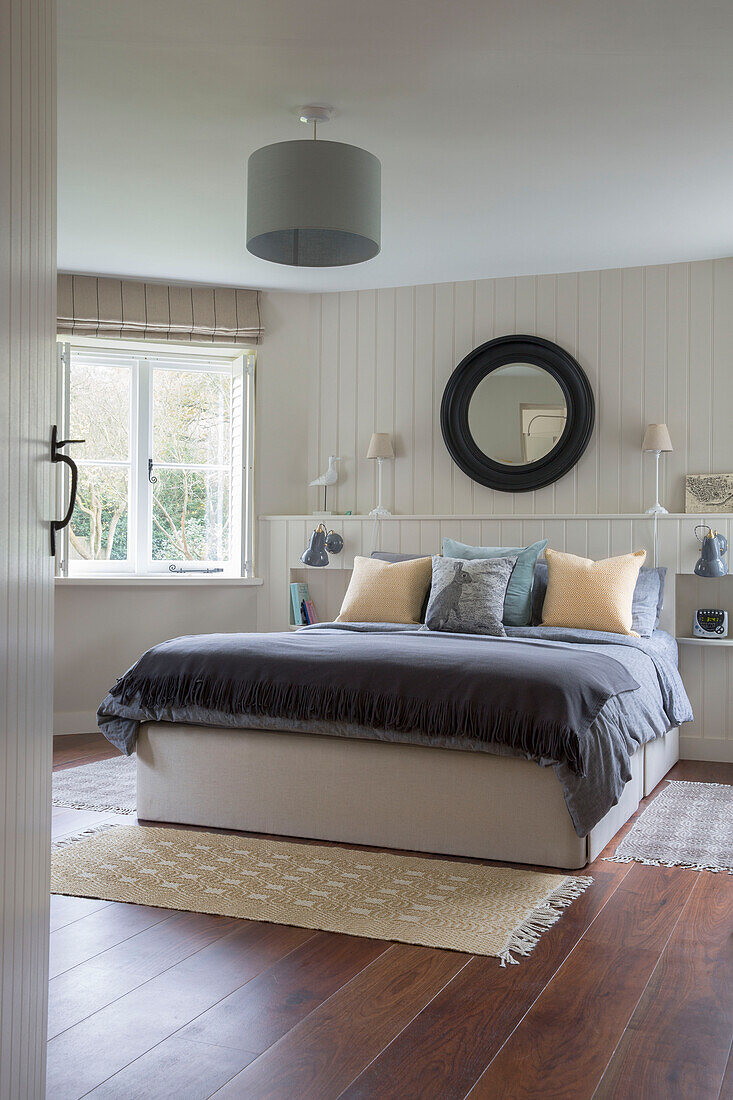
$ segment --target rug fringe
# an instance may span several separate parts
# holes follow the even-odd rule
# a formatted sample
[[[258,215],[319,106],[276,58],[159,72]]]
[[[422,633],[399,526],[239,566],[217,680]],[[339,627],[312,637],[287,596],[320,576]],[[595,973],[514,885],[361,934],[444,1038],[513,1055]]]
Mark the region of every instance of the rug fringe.
[[[517,965],[519,961],[512,955],[528,956],[537,945],[542,935],[560,919],[563,910],[584,893],[594,880],[589,876],[575,876],[566,878],[561,886],[549,896],[544,903],[536,908],[528,917],[512,934],[504,950],[500,956],[500,966],[505,967],[507,963]]]
[[[94,835],[103,833],[115,828],[121,827],[121,823],[115,822],[106,822],[88,828],[82,831],[61,837],[56,840],[52,841],[52,850],[65,847],[81,840],[85,840]]]
[[[733,876],[733,869],[722,865],[715,865],[678,860],[667,860],[646,858],[638,856],[619,856],[615,855],[611,857],[603,857],[604,861],[625,864],[634,862],[649,866],[664,867],[678,867],[700,871],[709,871],[713,873],[724,872]],[[726,786],[721,783],[716,786]]]
[[[707,787],[726,788],[730,789],[733,785],[729,784],[716,783],[704,781],[667,780],[668,783],[673,783],[677,785],[682,785],[700,787]]]
[[[84,799],[73,800],[69,799],[53,798],[52,803],[53,807],[70,808],[85,810],[92,809],[99,812],[110,812],[120,814],[131,815],[137,813],[135,808],[117,806],[109,804],[95,805],[90,808],[89,799],[83,800]]]

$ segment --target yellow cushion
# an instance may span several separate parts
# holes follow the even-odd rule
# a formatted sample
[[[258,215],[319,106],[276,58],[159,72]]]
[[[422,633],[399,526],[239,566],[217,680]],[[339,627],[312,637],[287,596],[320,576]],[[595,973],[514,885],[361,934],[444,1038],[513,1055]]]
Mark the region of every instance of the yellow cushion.
[[[432,575],[432,558],[428,557],[393,563],[371,558],[357,556],[354,560],[354,570],[336,622],[382,622],[419,624],[421,612]]]
[[[597,561],[547,549],[545,553],[548,567],[548,581],[542,616],[542,625],[586,629],[638,636],[632,629],[632,601],[637,578],[646,556],[646,550]]]

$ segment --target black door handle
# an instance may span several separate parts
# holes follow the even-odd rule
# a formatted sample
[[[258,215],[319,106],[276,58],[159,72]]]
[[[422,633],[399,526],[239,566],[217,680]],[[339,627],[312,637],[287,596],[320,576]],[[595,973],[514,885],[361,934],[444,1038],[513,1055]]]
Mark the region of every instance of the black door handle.
[[[70,501],[63,519],[50,521],[50,530],[51,556],[56,556],[56,532],[62,530],[69,524],[74,510],[77,492],[78,476],[78,467],[71,457],[61,452],[61,448],[71,443],[85,443],[84,439],[57,440],[57,426],[54,424],[51,435],[51,459],[53,463],[63,462],[69,467],[71,474]]]

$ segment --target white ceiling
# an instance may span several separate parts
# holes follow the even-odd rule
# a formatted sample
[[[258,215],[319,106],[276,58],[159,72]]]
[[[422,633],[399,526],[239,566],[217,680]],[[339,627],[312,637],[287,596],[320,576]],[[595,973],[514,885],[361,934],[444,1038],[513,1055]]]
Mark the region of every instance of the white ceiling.
[[[725,0],[59,0],[59,267],[68,270],[300,290],[350,289],[708,258],[733,253],[733,2]],[[363,146],[381,159],[383,167],[382,254],[355,267],[315,270],[286,268],[257,259],[245,251],[245,169],[248,154],[260,145],[309,135],[297,118],[297,107],[308,102],[333,104],[339,112],[321,136]]]

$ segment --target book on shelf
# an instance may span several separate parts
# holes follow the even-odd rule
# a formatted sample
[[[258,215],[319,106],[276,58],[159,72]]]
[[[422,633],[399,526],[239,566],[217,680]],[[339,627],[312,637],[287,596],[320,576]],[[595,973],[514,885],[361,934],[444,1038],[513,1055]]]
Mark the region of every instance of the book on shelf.
[[[290,613],[291,625],[301,626],[307,624],[307,621],[303,615],[302,609],[302,605],[310,599],[308,587],[308,583],[298,582],[294,582],[290,584],[291,604],[291,609]]]
[[[312,625],[319,621],[315,610],[315,606],[312,600],[308,599],[301,602],[301,613],[304,626],[305,625]]]
[[[306,618],[309,625],[315,624],[319,622],[314,603],[310,598],[304,602]]]

